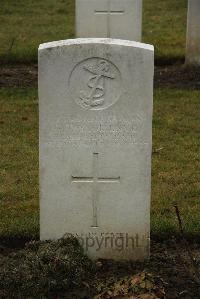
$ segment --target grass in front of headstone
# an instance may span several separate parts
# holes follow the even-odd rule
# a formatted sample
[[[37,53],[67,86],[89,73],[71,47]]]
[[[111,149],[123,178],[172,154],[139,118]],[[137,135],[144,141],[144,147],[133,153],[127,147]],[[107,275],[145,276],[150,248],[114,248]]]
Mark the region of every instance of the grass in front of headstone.
[[[75,34],[74,24],[75,22],[74,18],[75,10],[74,0],[40,0],[36,1],[28,0],[22,0],[14,1],[9,0],[1,2],[0,21],[0,38],[1,42],[0,51],[0,60],[6,62],[28,62],[37,61],[37,48],[40,43],[63,39],[73,38]],[[144,0],[143,17],[143,41],[155,45],[156,58],[161,63],[172,62],[184,59],[185,54],[187,11],[187,0]]]
[[[0,235],[9,236],[13,237],[18,236],[27,237],[25,236],[37,237],[39,224],[38,219],[38,204],[39,200],[38,187],[38,102],[36,90],[28,89],[0,89],[0,134],[1,144],[0,189],[0,220]]]
[[[199,91],[189,91],[173,89],[159,89],[155,91],[154,102],[152,180],[151,227],[152,233],[161,236],[171,235],[178,232],[178,228],[174,205],[178,205],[186,233],[192,235],[200,231],[199,221],[200,215],[200,208],[198,202],[198,195],[200,190],[198,164],[200,143],[198,134],[199,112]],[[33,89],[9,89],[1,88],[0,93],[0,131],[1,145],[0,188],[0,238],[25,238],[29,239],[38,237],[39,233],[38,151],[38,104],[37,91]]]
[[[179,207],[180,212],[186,233],[191,234],[198,235],[200,230],[200,225],[199,221],[200,213],[199,199],[200,189],[200,182],[199,161],[200,157],[199,148],[200,144],[199,133],[199,104],[200,91],[185,91],[173,89],[159,89],[155,91],[154,104],[153,135],[152,184],[151,228],[153,233],[159,235],[166,233],[171,235],[177,231],[178,222],[175,211],[174,204]]]

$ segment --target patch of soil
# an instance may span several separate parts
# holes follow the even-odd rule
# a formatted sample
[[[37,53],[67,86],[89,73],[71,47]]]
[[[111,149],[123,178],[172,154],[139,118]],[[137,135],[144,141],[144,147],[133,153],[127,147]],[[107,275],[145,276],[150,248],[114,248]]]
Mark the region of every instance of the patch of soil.
[[[155,88],[164,87],[174,88],[187,89],[194,89],[199,90],[200,88],[200,66],[199,68],[195,68],[187,67],[183,65],[173,65],[175,66],[155,67],[155,71],[154,84]]]
[[[5,65],[1,66],[0,71],[0,87],[17,87],[21,88],[30,87],[37,87],[38,73],[38,71],[37,64],[28,65],[18,64],[16,65]]]
[[[35,293],[39,287],[46,294],[43,286],[51,284],[51,291],[48,295],[48,298],[94,298],[95,295],[100,294],[98,298],[104,299],[105,298],[130,298],[153,298],[155,297],[114,296],[112,292],[117,288],[122,287],[122,292],[135,275],[141,275],[141,273],[150,273],[154,280],[160,279],[163,283],[166,296],[157,298],[161,298],[174,299],[178,298],[189,299],[195,299],[199,298],[200,290],[199,278],[200,255],[200,244],[194,242],[189,245],[189,252],[184,242],[171,238],[160,242],[153,240],[151,243],[151,257],[149,261],[143,262],[115,262],[111,260],[100,260],[93,262],[87,261],[81,254],[81,250],[72,243],[66,244],[60,241],[61,247],[57,246],[55,242],[51,244],[47,243],[47,248],[44,243],[31,241],[24,249],[5,247],[0,256],[0,265],[6,269],[3,273],[7,273],[6,283],[19,284],[16,280],[18,275],[24,280],[25,284],[21,285],[23,293],[31,288],[31,294]],[[83,276],[74,276],[74,271],[77,273],[82,270]],[[41,277],[41,281],[36,280],[35,272],[37,273],[37,277]],[[57,269],[56,276],[52,270]],[[68,258],[66,264],[66,253]],[[68,280],[68,284],[66,286],[66,280]],[[104,295],[109,293],[109,297]],[[20,273],[25,270],[26,272]],[[77,267],[77,270],[73,267]]]
[[[155,88],[164,87],[174,88],[189,89],[195,89],[200,90],[200,68],[190,68],[183,65],[174,65],[172,66],[155,66],[155,71],[154,84]],[[37,87],[37,64],[28,65],[22,64],[18,64],[16,65],[3,65],[0,70],[0,87],[19,87],[23,88],[28,87]]]
[[[194,274],[194,266],[189,257],[188,253],[183,244],[172,239],[161,243],[153,241],[151,243],[151,257],[149,261],[143,263],[137,262],[118,263],[109,261],[102,261],[102,264],[96,276],[96,285],[97,290],[102,284],[103,291],[108,286],[119,280],[122,277],[127,275],[130,276],[139,272],[144,271],[151,273],[156,277],[160,277],[164,281],[165,285],[166,298],[170,299],[183,298],[191,299],[191,298],[195,299],[199,298],[200,288],[199,280],[197,281],[200,277],[196,278]],[[200,260],[200,246],[193,244],[190,248],[191,252],[199,272]]]

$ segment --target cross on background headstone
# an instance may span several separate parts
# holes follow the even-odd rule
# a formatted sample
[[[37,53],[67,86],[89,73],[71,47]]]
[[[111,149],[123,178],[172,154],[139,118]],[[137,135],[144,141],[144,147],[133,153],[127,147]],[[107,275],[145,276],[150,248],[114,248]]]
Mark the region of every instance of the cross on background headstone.
[[[99,154],[97,153],[93,153],[93,162],[92,177],[78,177],[72,176],[72,182],[75,183],[92,183],[92,192],[93,212],[93,222],[92,227],[98,227],[97,215],[98,195],[99,191],[98,187],[99,183],[119,183],[120,181],[120,177],[99,177],[98,173],[99,165],[99,160],[98,158]]]
[[[111,9],[111,4],[110,0],[108,0],[107,7],[108,5],[107,10],[95,10],[95,14],[105,14],[107,17],[107,37],[111,37],[111,29],[110,18],[112,15],[116,15],[123,14],[125,11],[121,9]]]
[[[95,10],[95,13],[98,14],[107,14],[108,16],[114,14],[122,14],[126,11],[122,10],[111,10],[110,6],[108,9],[109,10]]]
[[[142,0],[80,0],[76,0],[76,36],[82,38],[87,38],[91,37],[96,38],[103,37],[114,38],[132,40],[137,41],[141,41],[142,23]]]

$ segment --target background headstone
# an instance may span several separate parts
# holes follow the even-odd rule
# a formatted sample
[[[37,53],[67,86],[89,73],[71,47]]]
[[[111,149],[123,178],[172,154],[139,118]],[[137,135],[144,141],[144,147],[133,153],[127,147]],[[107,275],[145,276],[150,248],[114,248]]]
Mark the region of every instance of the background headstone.
[[[107,39],[76,39],[49,43],[40,45],[39,52],[40,150],[40,186],[41,202],[40,206],[41,216],[41,239],[57,239],[68,233],[78,237],[88,255],[93,258],[140,259],[148,258],[149,252],[151,173],[152,107],[153,83],[153,46],[128,41]]]
[[[115,38],[131,40],[137,41],[141,41],[142,27],[142,0],[80,0],[76,0],[76,36],[82,38],[86,38],[90,37],[95,38]]]
[[[187,33],[186,52],[186,64],[191,65],[200,65],[200,0],[189,0],[188,3],[188,8],[187,29]]]

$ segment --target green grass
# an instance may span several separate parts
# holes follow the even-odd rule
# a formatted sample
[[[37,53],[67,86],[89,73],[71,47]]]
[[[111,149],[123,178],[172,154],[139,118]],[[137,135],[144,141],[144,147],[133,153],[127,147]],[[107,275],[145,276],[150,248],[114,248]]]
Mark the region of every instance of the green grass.
[[[144,0],[143,15],[143,41],[147,43],[153,44],[155,48],[156,59],[165,63],[173,62],[177,60],[184,60],[185,54],[186,35],[187,17],[187,0]]]
[[[26,234],[35,235],[38,233],[38,182],[38,123],[37,108],[38,102],[35,90],[1,89],[0,92],[0,130],[1,150],[0,154],[1,158],[0,175],[0,216],[1,214],[0,235],[21,235],[25,236]]]
[[[174,204],[178,204],[184,223],[186,232],[192,234],[200,231],[200,207],[198,203],[198,197],[200,186],[200,175],[198,171],[199,149],[200,142],[198,133],[199,119],[199,101],[200,91],[185,91],[173,89],[156,90],[154,99],[153,144],[154,151],[159,148],[163,149],[153,154],[152,181],[152,203],[151,220],[153,233],[172,233],[177,231],[177,221],[173,207]],[[37,91],[33,89],[0,89],[0,137],[2,144],[1,150],[0,181],[0,237],[24,236],[35,237],[39,235],[39,210],[38,205],[39,201],[38,186],[38,108]]]
[[[9,61],[13,61],[28,62],[37,60],[37,51],[39,44],[50,41],[70,38],[74,38],[74,1],[70,0],[17,0],[7,0],[5,1],[1,1],[0,18],[0,38],[1,42],[0,51],[0,59],[2,60],[8,58]],[[13,41],[14,41],[11,52],[9,50]]]
[[[12,62],[26,62],[37,61],[37,48],[40,43],[56,40],[72,38],[75,36],[74,21],[74,0],[17,0],[5,0],[1,1],[0,18],[0,60]],[[185,55],[186,24],[187,0],[144,0],[143,19],[143,41],[155,45],[157,61],[168,63],[177,60],[183,60]]]
[[[199,204],[200,184],[200,179],[199,164],[200,156],[199,149],[200,145],[199,134],[199,112],[200,104],[199,99],[200,95],[200,91],[184,91],[173,89],[161,89],[156,91],[154,101],[153,141],[153,145],[154,149],[162,149],[153,155],[152,176],[152,228],[153,232],[172,232],[176,230],[177,222],[173,206],[176,204],[179,206],[181,215],[185,226],[186,232],[195,234],[200,232],[200,208]]]

